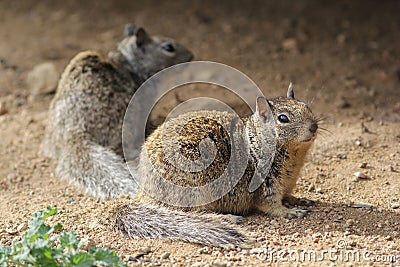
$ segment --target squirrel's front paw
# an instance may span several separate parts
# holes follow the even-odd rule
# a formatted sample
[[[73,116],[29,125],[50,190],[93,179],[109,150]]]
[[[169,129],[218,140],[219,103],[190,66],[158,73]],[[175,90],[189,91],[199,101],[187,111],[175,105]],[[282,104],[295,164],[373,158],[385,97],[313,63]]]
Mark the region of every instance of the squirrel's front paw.
[[[295,208],[291,208],[291,209],[284,206],[279,202],[271,203],[266,202],[261,205],[257,206],[259,210],[264,212],[269,215],[277,217],[284,217],[292,219],[293,218],[302,218],[306,216],[308,212],[308,210],[301,209]]]

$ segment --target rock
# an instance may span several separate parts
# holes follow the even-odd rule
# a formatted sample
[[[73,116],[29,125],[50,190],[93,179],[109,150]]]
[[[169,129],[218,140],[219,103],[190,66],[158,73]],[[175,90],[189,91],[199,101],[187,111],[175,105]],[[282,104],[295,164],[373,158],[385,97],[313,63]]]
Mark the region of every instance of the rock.
[[[390,241],[394,239],[390,236],[385,236],[384,239],[386,241]]]
[[[355,221],[352,219],[348,219],[347,221],[346,219],[346,224],[347,226],[351,226],[355,225]]]
[[[215,261],[214,259],[212,266],[221,267],[226,267],[228,263],[228,262],[217,259]]]
[[[354,175],[359,180],[363,180],[370,179],[372,178],[364,173],[360,172],[355,172]]]
[[[200,267],[207,266],[203,263],[205,262],[196,262],[192,264],[191,267]]]
[[[337,218],[332,221],[339,223],[343,221],[344,217],[342,216],[338,216]]]
[[[391,203],[390,207],[393,209],[397,209],[400,208],[400,203]]]
[[[364,203],[356,203],[350,206],[353,208],[363,208],[370,209],[374,206],[372,204]]]
[[[146,254],[142,252],[138,252],[140,253],[137,253],[131,256],[129,256],[129,261],[138,260],[140,258],[141,258],[146,255]]]
[[[202,247],[204,248],[200,248],[198,251],[199,254],[211,254],[212,251],[210,247]]]
[[[345,199],[345,202],[346,206],[350,207],[353,203],[352,201],[347,199],[346,201]]]
[[[147,254],[151,252],[151,248],[147,246],[145,247],[140,247],[138,250],[140,253]]]
[[[35,66],[28,74],[27,79],[27,83],[29,88],[31,88],[31,94],[35,96],[42,94],[46,94],[49,93],[54,92],[58,81],[58,74],[54,64],[50,62],[46,62]]]
[[[310,192],[314,191],[315,189],[315,185],[311,184],[308,188],[307,191]]]
[[[128,255],[126,256],[125,257],[125,261],[136,261],[139,259],[135,258],[135,256],[129,255]]]
[[[25,223],[20,223],[22,224],[18,225],[16,230],[19,232],[26,229],[27,228]]]
[[[170,254],[169,252],[163,252],[165,253],[161,254],[160,258],[162,259],[166,259],[169,258]]]
[[[358,166],[361,168],[366,168],[368,164],[367,162],[363,162]]]
[[[11,228],[7,228],[6,231],[7,233],[13,235],[19,232],[15,229]]]

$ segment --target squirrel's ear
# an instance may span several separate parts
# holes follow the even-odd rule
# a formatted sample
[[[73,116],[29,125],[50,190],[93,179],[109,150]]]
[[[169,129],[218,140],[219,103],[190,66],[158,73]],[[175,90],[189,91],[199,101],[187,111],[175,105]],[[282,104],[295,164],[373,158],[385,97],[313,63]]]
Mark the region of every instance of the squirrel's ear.
[[[137,30],[137,27],[129,23],[125,25],[124,31],[124,35],[125,37],[134,35]]]
[[[268,103],[265,97],[261,97],[261,96],[257,98],[256,105],[256,112],[261,116],[265,115],[265,114],[269,109],[270,108]]]
[[[150,38],[144,29],[140,27],[141,28],[138,28],[135,34],[136,34],[136,43],[138,47],[142,46],[144,44],[149,41],[150,41]]]
[[[290,82],[287,93],[287,97],[293,99],[295,99],[293,87],[292,82]]]

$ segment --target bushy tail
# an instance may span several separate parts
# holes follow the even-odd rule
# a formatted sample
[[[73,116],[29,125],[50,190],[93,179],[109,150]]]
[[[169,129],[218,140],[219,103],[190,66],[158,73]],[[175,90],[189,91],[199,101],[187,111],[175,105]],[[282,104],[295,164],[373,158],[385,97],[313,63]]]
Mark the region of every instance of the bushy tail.
[[[132,202],[134,203],[115,205],[107,219],[107,224],[132,238],[165,238],[173,240],[179,240],[211,246],[225,247],[229,245],[239,246],[243,245],[248,241],[246,237],[232,225],[223,220],[221,215],[178,211],[159,206],[137,202]]]
[[[86,140],[83,138],[80,139],[76,138],[73,143],[70,142],[62,149],[56,169],[56,175],[70,182],[83,190],[89,195],[101,199],[115,198],[121,195],[126,195],[135,196],[137,192],[137,181],[130,173],[126,164],[120,156],[110,149]]]

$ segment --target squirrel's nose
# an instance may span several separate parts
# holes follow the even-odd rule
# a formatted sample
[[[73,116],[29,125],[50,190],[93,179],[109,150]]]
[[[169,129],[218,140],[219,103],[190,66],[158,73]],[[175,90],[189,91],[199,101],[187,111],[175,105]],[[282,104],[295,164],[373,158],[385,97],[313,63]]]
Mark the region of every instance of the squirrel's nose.
[[[309,128],[310,132],[315,133],[316,133],[316,132],[318,128],[318,127],[317,123],[313,122],[310,126]]]

